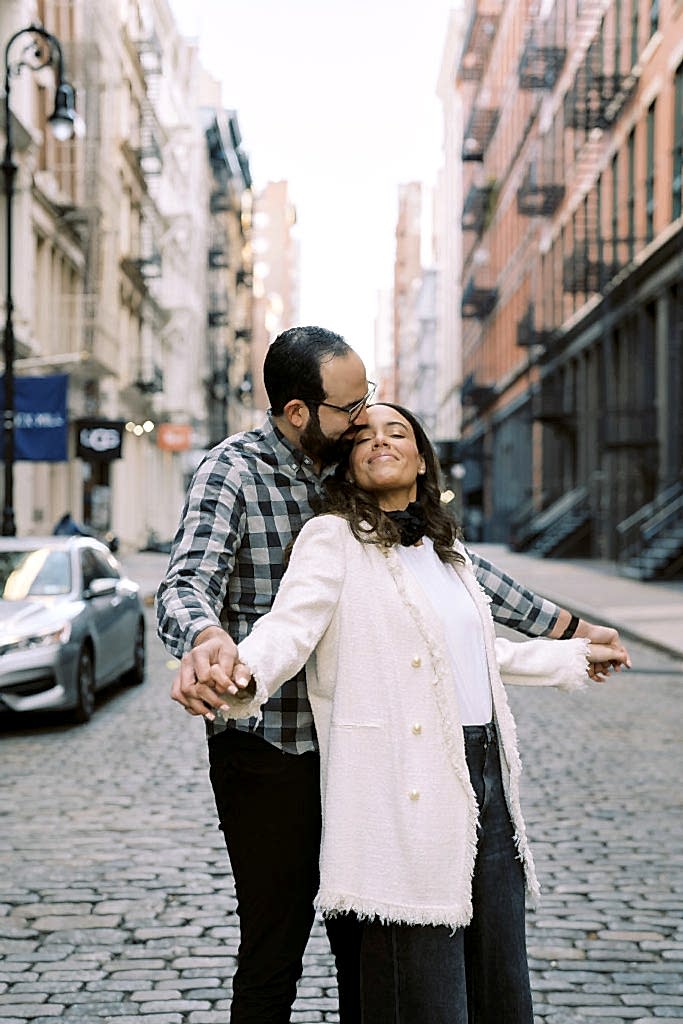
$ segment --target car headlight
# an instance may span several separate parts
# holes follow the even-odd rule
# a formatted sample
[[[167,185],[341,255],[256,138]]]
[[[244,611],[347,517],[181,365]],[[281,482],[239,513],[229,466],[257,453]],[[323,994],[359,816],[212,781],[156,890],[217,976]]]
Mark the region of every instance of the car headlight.
[[[45,632],[10,639],[4,642],[0,642],[0,655],[34,649],[40,647],[66,643],[70,639],[72,628],[71,622],[67,621],[58,627]]]

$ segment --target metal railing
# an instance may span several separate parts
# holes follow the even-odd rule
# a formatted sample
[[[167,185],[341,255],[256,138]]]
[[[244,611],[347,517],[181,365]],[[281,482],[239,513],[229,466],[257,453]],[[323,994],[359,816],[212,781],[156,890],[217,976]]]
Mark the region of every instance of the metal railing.
[[[617,538],[617,561],[626,562],[637,555],[656,537],[664,530],[683,520],[683,482],[677,482],[658,494],[654,500],[632,514],[616,526]]]
[[[515,550],[524,550],[542,534],[559,524],[563,520],[583,512],[589,508],[588,490],[584,487],[580,486],[566,493],[560,498],[547,508],[540,512],[535,512],[530,505],[525,506],[514,518],[511,531],[511,547]]]

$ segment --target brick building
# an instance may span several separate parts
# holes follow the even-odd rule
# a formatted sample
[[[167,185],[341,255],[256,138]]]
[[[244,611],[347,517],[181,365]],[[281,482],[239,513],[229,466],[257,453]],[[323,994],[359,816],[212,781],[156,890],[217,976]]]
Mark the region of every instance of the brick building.
[[[463,487],[469,517],[482,523],[483,536],[544,554],[577,553],[621,559],[642,576],[675,572],[683,561],[683,210],[683,4],[678,0],[616,0],[544,4],[536,10],[524,2],[483,0],[472,8],[456,73],[456,88],[463,106],[462,313],[462,462],[466,469]]]

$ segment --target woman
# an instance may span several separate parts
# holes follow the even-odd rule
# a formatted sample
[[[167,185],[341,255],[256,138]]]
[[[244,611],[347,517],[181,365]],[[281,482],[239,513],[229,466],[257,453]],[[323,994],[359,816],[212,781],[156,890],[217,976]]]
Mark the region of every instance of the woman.
[[[477,583],[452,519],[440,501],[438,461],[416,417],[399,406],[384,404],[368,408],[368,423],[355,436],[344,479],[331,488],[326,511],[303,526],[273,607],[238,647],[242,663],[223,713],[232,717],[257,716],[263,702],[304,664],[320,745],[324,820],[317,905],[324,914],[352,913],[364,921],[361,956],[363,1019],[369,1024],[504,1024],[532,1024],[533,1018],[525,947],[524,888],[536,895],[538,887],[519,803],[520,766],[514,723],[501,681],[579,688],[586,683],[587,660],[599,664],[611,659],[610,649],[581,640],[510,642],[496,639],[486,596]]]

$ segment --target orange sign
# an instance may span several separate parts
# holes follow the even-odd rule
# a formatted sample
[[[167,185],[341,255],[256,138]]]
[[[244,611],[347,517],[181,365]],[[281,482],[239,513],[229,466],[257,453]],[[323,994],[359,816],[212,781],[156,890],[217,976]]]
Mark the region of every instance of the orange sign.
[[[163,423],[158,425],[157,430],[157,446],[163,450],[177,452],[188,450],[191,448],[191,438],[192,430],[191,425],[170,423]]]

